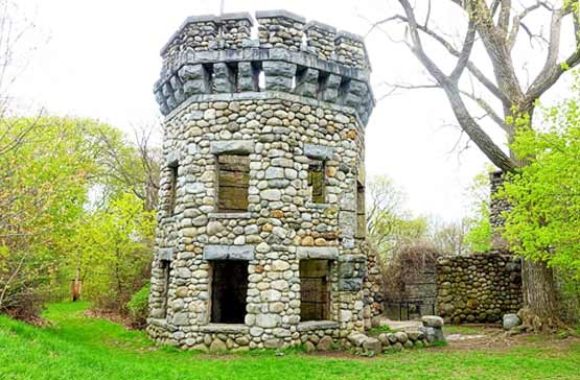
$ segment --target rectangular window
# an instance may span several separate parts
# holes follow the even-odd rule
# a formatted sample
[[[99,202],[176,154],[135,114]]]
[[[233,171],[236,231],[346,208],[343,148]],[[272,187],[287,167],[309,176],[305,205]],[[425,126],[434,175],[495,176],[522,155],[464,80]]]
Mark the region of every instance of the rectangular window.
[[[328,320],[329,318],[330,301],[329,292],[329,274],[330,264],[328,260],[301,260],[299,266],[301,293],[301,321]]]
[[[170,280],[170,260],[160,260],[160,268],[162,272],[162,282],[163,286],[161,294],[162,306],[161,304],[162,314],[162,318],[166,318],[167,314],[167,310],[168,296]]]
[[[175,213],[176,197],[177,186],[178,174],[178,163],[174,163],[169,166],[169,195],[166,210],[169,215],[173,215]]]
[[[248,285],[248,261],[212,261],[212,280],[211,313],[211,322],[216,323],[232,323],[239,324],[244,323],[246,311],[246,300]]]
[[[228,155],[224,154],[217,157],[218,165],[218,200],[217,204],[219,212],[245,212],[248,208],[249,165],[249,156],[245,155]]]
[[[308,174],[308,185],[311,190],[312,202],[318,204],[325,203],[325,162],[320,160],[311,160],[309,165]]]
[[[364,185],[357,181],[357,222],[355,238],[364,239],[366,235],[366,224],[365,203],[365,189]]]

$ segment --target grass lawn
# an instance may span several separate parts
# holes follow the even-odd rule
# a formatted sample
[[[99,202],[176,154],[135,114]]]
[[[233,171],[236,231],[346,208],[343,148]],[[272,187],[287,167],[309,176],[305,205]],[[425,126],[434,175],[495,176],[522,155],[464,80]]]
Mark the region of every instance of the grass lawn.
[[[88,304],[51,304],[44,316],[53,323],[51,327],[37,328],[0,316],[0,379],[100,379],[146,380],[151,379],[335,379],[580,379],[580,345],[577,340],[558,349],[543,346],[541,341],[497,350],[489,349],[454,350],[452,346],[415,350],[369,358],[361,358],[345,355],[308,355],[295,351],[286,352],[284,356],[277,356],[271,351],[234,355],[210,356],[154,346],[143,332],[127,330],[121,326],[105,320],[84,317],[83,313]]]

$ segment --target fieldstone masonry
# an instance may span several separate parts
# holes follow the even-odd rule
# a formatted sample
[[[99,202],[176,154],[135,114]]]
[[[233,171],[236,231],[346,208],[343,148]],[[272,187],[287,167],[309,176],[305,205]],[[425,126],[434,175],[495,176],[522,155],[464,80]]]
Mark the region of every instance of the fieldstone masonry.
[[[490,322],[500,322],[505,313],[515,313],[522,307],[521,273],[521,259],[512,256],[496,253],[486,253],[467,256],[444,257],[439,259],[437,265],[437,283],[438,287],[437,302],[439,313],[446,321],[454,323],[475,322],[481,323]]]
[[[161,51],[163,63],[160,79],[154,86],[155,96],[165,117],[163,152],[166,161],[161,178],[155,259],[153,263],[148,332],[157,342],[207,351],[286,347],[308,342],[325,347],[335,344],[346,344],[348,335],[369,328],[372,315],[381,310],[373,298],[379,288],[368,279],[379,276],[375,258],[370,254],[363,234],[356,231],[357,214],[364,205],[357,204],[357,193],[364,184],[364,128],[375,103],[369,84],[369,64],[362,38],[303,18],[285,11],[268,11],[256,13],[259,34],[257,39],[251,37],[252,17],[247,13],[189,17]],[[325,304],[323,320],[301,320],[301,314],[307,281],[313,283],[312,289],[323,290],[320,300]],[[310,171],[313,160],[323,164],[323,203],[314,202]],[[237,324],[212,320],[231,305],[242,305],[245,309]],[[218,278],[228,278],[228,270],[234,270],[232,278],[244,277],[238,287],[246,293],[240,298],[233,290],[216,283]],[[218,197],[229,197],[229,204],[243,204],[246,210],[219,210]],[[309,278],[300,265],[306,260],[316,264]],[[227,156],[227,173],[218,176],[222,156]],[[237,196],[224,194],[224,185]],[[326,267],[329,273],[319,275]]]

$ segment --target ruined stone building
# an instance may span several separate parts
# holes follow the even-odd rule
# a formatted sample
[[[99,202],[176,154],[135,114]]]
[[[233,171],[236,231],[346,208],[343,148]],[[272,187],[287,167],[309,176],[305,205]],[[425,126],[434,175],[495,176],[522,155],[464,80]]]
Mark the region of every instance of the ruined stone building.
[[[162,50],[163,65],[160,78],[155,85],[155,96],[165,117],[160,200],[147,332],[158,342],[205,350],[285,347],[310,341],[341,344],[349,333],[367,328],[374,308],[372,281],[376,269],[365,244],[364,185],[364,129],[374,104],[369,82],[370,65],[362,38],[284,11],[256,12],[257,25],[248,13],[188,17]],[[257,28],[257,39],[251,36]]]

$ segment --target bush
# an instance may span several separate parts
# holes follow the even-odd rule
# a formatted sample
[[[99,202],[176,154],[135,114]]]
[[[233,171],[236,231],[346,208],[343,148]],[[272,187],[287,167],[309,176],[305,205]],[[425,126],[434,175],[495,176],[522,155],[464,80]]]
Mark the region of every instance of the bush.
[[[384,299],[388,302],[396,303],[409,298],[415,297],[407,293],[406,285],[419,282],[423,282],[422,277],[435,271],[437,258],[441,256],[440,252],[429,243],[421,242],[414,242],[414,243],[403,245],[397,248],[388,262],[383,263],[382,273],[383,277],[383,287]]]
[[[8,300],[9,302],[5,303],[1,309],[0,307],[0,313],[5,313],[15,319],[21,320],[32,324],[40,325],[44,324],[40,316],[43,309],[45,300],[42,294],[36,291],[30,290],[25,290],[14,294]]]
[[[148,283],[134,294],[131,299],[126,305],[130,316],[133,327],[140,329],[144,328],[146,324],[146,319],[148,315],[148,301],[150,289],[150,284]]]

